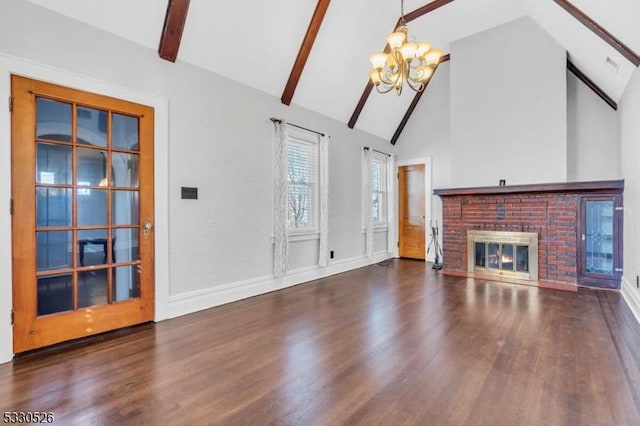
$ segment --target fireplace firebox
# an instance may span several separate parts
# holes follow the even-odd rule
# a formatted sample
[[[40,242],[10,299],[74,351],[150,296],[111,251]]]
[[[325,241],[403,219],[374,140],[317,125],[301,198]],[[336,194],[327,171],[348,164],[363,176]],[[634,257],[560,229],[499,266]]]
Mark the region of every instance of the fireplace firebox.
[[[476,230],[467,230],[467,271],[471,273],[479,273],[519,279],[537,281],[538,277],[538,233]]]

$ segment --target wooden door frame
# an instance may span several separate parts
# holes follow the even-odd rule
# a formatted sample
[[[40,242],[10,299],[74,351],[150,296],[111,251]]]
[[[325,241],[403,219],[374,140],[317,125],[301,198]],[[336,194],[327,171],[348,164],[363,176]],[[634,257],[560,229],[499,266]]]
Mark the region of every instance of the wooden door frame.
[[[155,215],[154,234],[155,242],[155,322],[169,318],[169,289],[168,204],[169,200],[168,167],[168,128],[169,118],[168,99],[124,87],[117,84],[79,75],[71,71],[67,71],[5,55],[0,53],[0,98],[7,100],[11,93],[10,75],[13,74],[94,93],[113,97],[151,106],[155,111],[154,133],[155,141],[154,161],[156,170],[154,179]],[[0,233],[9,237],[0,241],[0,363],[11,361],[13,357],[13,332],[11,324],[12,296],[11,247],[12,236],[11,229],[11,216],[9,212],[11,192],[11,114],[6,106],[0,109]]]
[[[425,261],[434,262],[434,252],[426,253],[429,241],[429,223],[434,217],[432,209],[433,202],[432,201],[432,157],[419,157],[421,158],[398,160],[395,164],[395,175],[396,175],[394,191],[395,196],[394,209],[394,217],[396,218],[394,228],[396,241],[398,241],[400,233],[399,224],[400,219],[399,214],[399,191],[398,178],[399,168],[404,166],[419,165],[424,165],[425,169],[425,217]],[[399,249],[398,244],[395,244],[394,257],[399,259]],[[441,223],[441,218],[438,222]]]

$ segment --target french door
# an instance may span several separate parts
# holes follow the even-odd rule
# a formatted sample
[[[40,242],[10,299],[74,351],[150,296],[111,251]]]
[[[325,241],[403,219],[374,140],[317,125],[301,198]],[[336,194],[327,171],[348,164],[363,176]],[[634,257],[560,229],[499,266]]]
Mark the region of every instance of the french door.
[[[13,205],[12,228],[12,258],[14,329],[14,352],[18,353],[69,340],[152,320],[154,316],[153,167],[153,109],[147,106],[54,85],[18,76],[12,76],[12,193]]]

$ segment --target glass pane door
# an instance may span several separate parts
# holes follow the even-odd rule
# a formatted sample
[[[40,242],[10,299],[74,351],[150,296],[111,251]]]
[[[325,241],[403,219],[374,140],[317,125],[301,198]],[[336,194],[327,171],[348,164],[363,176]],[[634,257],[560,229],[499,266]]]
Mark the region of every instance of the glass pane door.
[[[154,208],[153,166],[154,148],[154,110],[147,106],[13,75],[11,79],[13,104],[11,145],[13,218],[12,223],[12,282],[14,318],[14,352],[18,353],[61,342],[149,321],[154,318],[154,243],[153,230]]]
[[[139,185],[138,118],[127,116],[107,110],[86,107],[74,103],[36,97],[36,193],[37,215],[36,235],[37,247],[38,316],[99,306],[139,297],[138,263]]]
[[[578,284],[604,288],[619,288],[622,274],[622,195],[594,195],[582,197],[580,213],[580,243],[577,257],[579,262]]]
[[[585,243],[586,247],[585,254],[585,265],[586,271],[590,273],[613,274],[613,241],[614,237],[613,232],[613,223],[614,205],[613,201],[586,201],[586,222]]]

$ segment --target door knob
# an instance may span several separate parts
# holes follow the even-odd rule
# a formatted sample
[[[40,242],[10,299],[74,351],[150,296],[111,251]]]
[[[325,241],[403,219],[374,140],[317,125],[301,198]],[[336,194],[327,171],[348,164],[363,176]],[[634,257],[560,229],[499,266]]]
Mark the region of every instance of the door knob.
[[[149,232],[153,226],[153,225],[151,222],[147,221],[145,221],[143,225],[143,234],[146,240],[147,237],[148,239]]]

